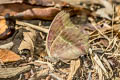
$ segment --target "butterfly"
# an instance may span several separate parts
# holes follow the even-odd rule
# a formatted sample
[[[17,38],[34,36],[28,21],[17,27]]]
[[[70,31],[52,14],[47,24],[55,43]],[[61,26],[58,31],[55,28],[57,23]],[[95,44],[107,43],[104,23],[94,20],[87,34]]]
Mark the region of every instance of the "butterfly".
[[[62,62],[66,62],[73,59],[77,59],[80,56],[88,53],[89,45],[88,41],[89,35],[84,32],[83,28],[78,28],[71,22],[70,18],[70,14],[64,11],[61,11],[61,12],[57,14],[50,26],[49,32],[47,36],[46,42],[46,46],[47,52],[50,57],[54,57],[55,58],[64,61]]]

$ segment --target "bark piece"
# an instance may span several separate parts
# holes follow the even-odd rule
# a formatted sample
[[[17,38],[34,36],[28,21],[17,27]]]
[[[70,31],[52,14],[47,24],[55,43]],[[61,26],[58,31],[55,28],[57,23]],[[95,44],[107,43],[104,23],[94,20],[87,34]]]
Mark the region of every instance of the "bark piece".
[[[0,45],[0,48],[5,49],[11,49],[14,44],[13,42],[9,42],[9,43],[2,45]]]
[[[11,78],[21,74],[22,73],[29,71],[30,71],[30,66],[24,66],[24,67],[10,68],[0,68],[0,79],[9,78]]]
[[[50,7],[52,8],[37,8],[29,9],[23,12],[19,13],[15,15],[17,17],[15,18],[22,19],[38,19],[51,20],[55,17],[60,10],[58,8],[54,8]]]

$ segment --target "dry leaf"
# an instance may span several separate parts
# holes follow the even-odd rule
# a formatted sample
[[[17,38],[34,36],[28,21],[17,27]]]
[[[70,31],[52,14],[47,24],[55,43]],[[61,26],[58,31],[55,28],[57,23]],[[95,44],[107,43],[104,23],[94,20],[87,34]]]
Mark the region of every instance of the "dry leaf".
[[[7,15],[6,13],[5,18],[1,19],[0,22],[0,39],[6,39],[7,38],[14,33],[15,27],[15,23],[16,23],[14,19],[8,14]]]
[[[0,22],[0,39],[4,39],[4,38],[8,37],[8,35],[12,32],[9,32],[8,27],[6,24],[6,20],[5,19],[1,19]]]
[[[13,52],[9,50],[5,49],[0,49],[0,60],[3,62],[12,62],[20,60],[20,56]]]
[[[0,39],[5,39],[9,37],[13,32],[14,34],[14,28],[15,24],[10,24],[13,23],[12,21],[4,19],[1,19],[0,22]]]
[[[72,23],[69,18],[69,14],[64,12],[65,11],[63,11],[59,13],[53,21],[51,25],[49,33],[47,39],[47,47],[48,55],[59,59],[65,62],[68,60],[75,59],[79,57],[79,56],[87,53],[89,47],[88,40],[88,35],[84,33],[82,29],[79,29],[75,27]]]
[[[54,6],[55,4],[53,0],[28,0],[28,2],[26,1],[28,3],[32,4],[33,5],[46,6]]]
[[[72,0],[62,0],[60,1],[64,1],[71,4],[76,5],[76,4],[79,5],[81,1],[82,0],[74,0],[76,1]]]
[[[22,0],[0,0],[0,4],[7,4],[18,3],[22,3],[24,1]]]
[[[73,5],[69,3],[68,4],[69,0],[67,1],[63,1],[65,0],[61,1],[63,0],[54,0],[56,4],[56,7],[62,8],[61,9],[66,11],[70,13],[71,16],[76,15],[83,15],[83,14],[87,16],[95,17],[97,15],[95,13],[90,10],[87,9],[79,5],[77,5]],[[74,4],[74,2],[72,3]],[[72,2],[72,1],[71,0],[71,2]],[[76,2],[76,1],[75,0],[75,2]]]
[[[29,31],[23,32],[23,34],[24,38],[21,43],[18,49],[19,51],[26,50],[30,50],[30,51],[33,55],[34,49],[34,45],[36,38],[36,31],[30,28],[26,27],[26,31],[27,30]]]
[[[116,5],[116,10],[117,16],[120,16],[120,5],[118,5],[117,7]]]
[[[23,12],[19,13],[15,15],[19,20],[19,18],[22,19],[38,19],[51,20],[55,17],[60,10],[58,8],[54,8],[50,7],[52,8],[37,8],[29,9]]]
[[[15,15],[17,13],[24,11],[24,10],[34,8],[34,6],[22,3],[23,4],[15,3],[13,4],[4,4],[0,5],[0,16],[3,16],[7,14],[8,13],[11,15]],[[21,9],[21,6],[25,6],[23,7]]]
[[[98,9],[96,12],[96,14],[100,15],[101,17],[106,18],[110,20],[112,19],[108,16],[111,15],[112,15],[114,11],[112,5],[109,1],[105,0],[99,0],[99,1],[105,8]]]

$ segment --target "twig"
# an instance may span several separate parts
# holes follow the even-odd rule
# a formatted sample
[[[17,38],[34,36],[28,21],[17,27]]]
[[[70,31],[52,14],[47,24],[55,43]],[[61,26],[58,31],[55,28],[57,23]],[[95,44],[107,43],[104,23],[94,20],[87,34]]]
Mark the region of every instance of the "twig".
[[[55,70],[54,69],[52,64],[48,62],[44,62],[39,60],[34,61],[42,64],[47,64],[51,70]]]
[[[16,21],[16,24],[24,26],[30,27],[37,30],[47,33],[49,32],[49,30],[41,27],[39,26],[38,26],[28,23],[20,21]]]
[[[59,77],[52,73],[48,74],[57,80],[64,80],[60,78]]]
[[[89,72],[87,80],[92,80],[91,76],[91,72]]]
[[[95,29],[104,37],[109,41],[111,40],[105,35],[97,28],[95,24],[92,24]]]
[[[113,12],[112,19],[112,39],[114,35],[113,32],[114,31],[113,28],[115,17],[115,11],[114,13],[115,9]],[[114,4],[113,6],[113,10],[115,8]]]

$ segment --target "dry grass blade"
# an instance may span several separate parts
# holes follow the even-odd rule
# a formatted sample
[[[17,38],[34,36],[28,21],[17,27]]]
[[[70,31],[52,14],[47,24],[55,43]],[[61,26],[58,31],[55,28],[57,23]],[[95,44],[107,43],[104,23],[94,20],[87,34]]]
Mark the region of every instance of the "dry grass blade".
[[[68,76],[67,80],[72,80],[73,77],[77,71],[80,66],[80,60],[79,59],[77,60],[72,60],[70,66],[71,71]]]
[[[37,62],[41,64],[47,64],[52,71],[54,70],[54,69],[52,64],[48,62],[44,62],[39,60],[34,61]]]
[[[98,54],[95,54],[94,59],[98,66],[99,64],[100,67],[104,72],[107,77],[108,77],[108,73],[101,61],[97,55]]]

